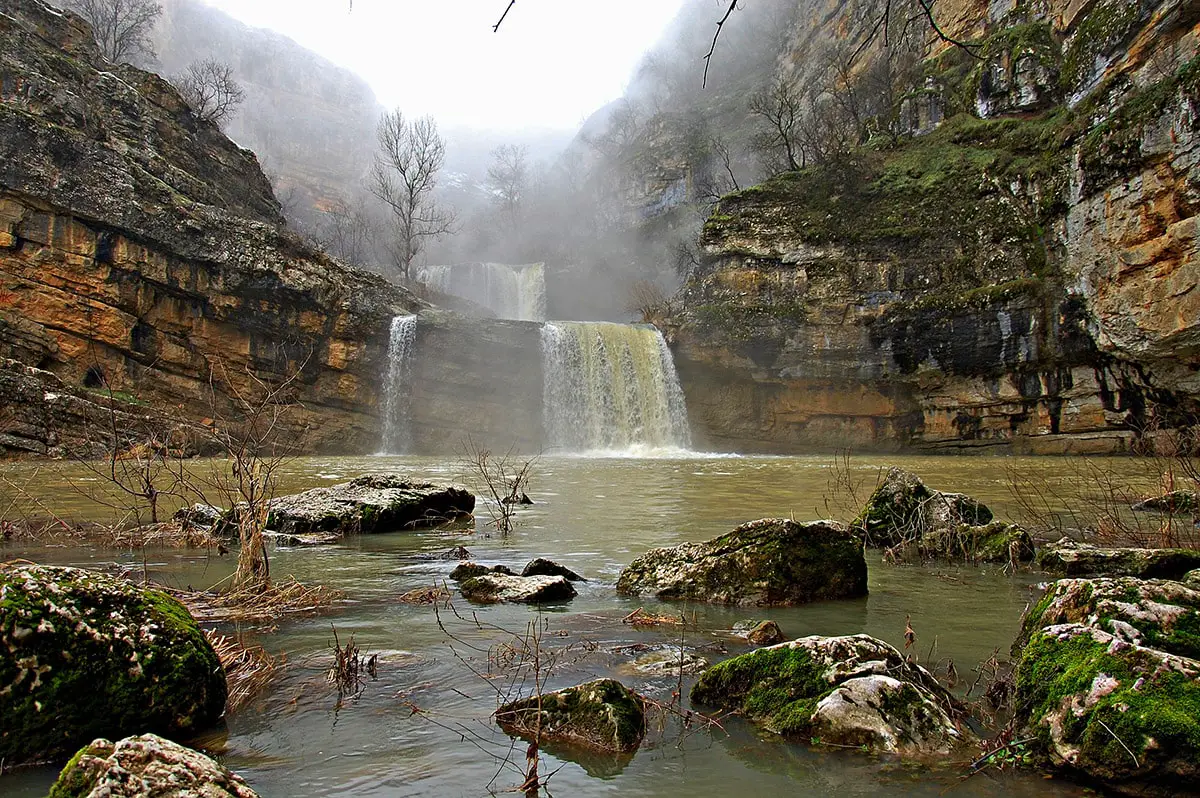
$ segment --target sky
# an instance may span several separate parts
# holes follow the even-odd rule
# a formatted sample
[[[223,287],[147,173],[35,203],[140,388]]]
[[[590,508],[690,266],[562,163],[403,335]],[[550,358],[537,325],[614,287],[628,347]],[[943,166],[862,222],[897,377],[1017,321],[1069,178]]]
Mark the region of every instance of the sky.
[[[656,43],[685,0],[515,0],[498,32],[492,30],[510,0],[206,0],[249,25],[272,28],[366,79],[385,108],[398,107],[407,114],[432,114],[442,127],[459,126],[512,130],[528,128],[576,129],[589,114],[621,95],[642,55]]]

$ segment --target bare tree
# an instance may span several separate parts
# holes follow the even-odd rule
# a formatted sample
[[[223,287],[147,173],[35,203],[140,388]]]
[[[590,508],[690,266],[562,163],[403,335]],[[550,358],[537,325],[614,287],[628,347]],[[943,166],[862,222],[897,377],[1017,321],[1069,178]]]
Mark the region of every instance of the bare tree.
[[[429,116],[410,121],[397,109],[384,115],[379,124],[377,134],[381,152],[376,155],[372,173],[372,193],[386,204],[392,218],[392,257],[400,276],[406,280],[410,279],[412,264],[428,241],[437,239],[453,231],[454,214],[437,205],[432,195],[439,172],[445,162],[445,145],[438,132],[436,122]]]
[[[516,223],[527,187],[529,176],[527,160],[528,150],[524,145],[501,145],[492,152],[493,162],[487,173],[488,186],[494,193],[495,199],[510,222]]]
[[[765,122],[765,131],[755,139],[755,148],[765,154],[779,158],[788,171],[799,170],[804,164],[800,140],[801,126],[804,112],[801,90],[783,74],[776,74],[771,83],[765,88],[750,97],[748,111]]]
[[[211,58],[192,63],[172,81],[198,118],[219,125],[232,116],[245,99],[245,92],[234,77],[232,68],[229,64]]]
[[[154,0],[66,0],[67,6],[85,19],[92,27],[97,44],[106,59],[114,63],[128,63],[137,60],[152,60],[155,54],[150,39],[151,32],[162,11],[162,6]]]
[[[340,198],[333,201],[323,212],[323,217],[316,225],[311,237],[321,248],[350,265],[366,268],[371,261],[376,231],[373,221],[360,204],[353,204]]]

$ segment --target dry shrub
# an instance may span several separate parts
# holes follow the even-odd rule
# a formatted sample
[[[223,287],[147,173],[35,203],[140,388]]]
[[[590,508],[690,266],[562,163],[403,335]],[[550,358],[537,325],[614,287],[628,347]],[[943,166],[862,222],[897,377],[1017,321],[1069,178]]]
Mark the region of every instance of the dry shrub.
[[[285,616],[298,614],[311,615],[325,609],[344,597],[343,591],[320,585],[305,585],[290,577],[288,581],[273,583],[264,588],[255,587],[226,592],[181,590],[170,588],[162,588],[186,605],[196,619],[205,622],[230,623],[271,623]]]
[[[667,615],[659,615],[645,611],[641,606],[621,619],[623,623],[638,627],[669,625],[682,626],[685,622],[683,616]]]
[[[443,585],[434,585],[429,587],[416,589],[402,594],[397,600],[403,603],[423,605],[442,604],[448,603],[452,596],[451,591]]]

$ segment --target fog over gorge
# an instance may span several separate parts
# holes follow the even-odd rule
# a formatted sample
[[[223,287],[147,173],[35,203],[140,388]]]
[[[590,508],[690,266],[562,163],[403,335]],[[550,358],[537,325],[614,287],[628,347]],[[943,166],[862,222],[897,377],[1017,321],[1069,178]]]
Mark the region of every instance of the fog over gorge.
[[[1200,170],[1200,3],[1189,0],[241,0],[0,0],[0,796],[7,798],[324,798],[328,796],[891,796],[1200,797]]]

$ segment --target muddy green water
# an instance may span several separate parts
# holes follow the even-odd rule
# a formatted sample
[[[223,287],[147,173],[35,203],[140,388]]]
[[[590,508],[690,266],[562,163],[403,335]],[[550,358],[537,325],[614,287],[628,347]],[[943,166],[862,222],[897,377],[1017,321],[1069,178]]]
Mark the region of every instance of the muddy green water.
[[[563,686],[611,674],[651,696],[668,702],[677,680],[632,673],[619,646],[679,643],[677,630],[633,629],[620,620],[638,606],[693,618],[683,643],[712,662],[748,649],[723,631],[747,616],[775,619],[789,636],[868,633],[902,646],[906,617],[911,617],[922,661],[936,640],[935,659],[951,658],[967,682],[974,666],[997,651],[1005,656],[1039,574],[1008,575],[998,568],[887,566],[871,556],[869,598],[760,611],[620,599],[612,588],[621,567],[648,548],[710,538],[746,520],[778,514],[803,519],[851,516],[850,501],[824,502],[825,495],[841,496],[830,457],[700,457],[625,459],[543,458],[536,466],[530,493],[536,504],[520,511],[518,529],[506,538],[486,535],[483,510],[475,534],[432,532],[367,536],[320,549],[277,549],[272,554],[272,574],[339,587],[349,599],[321,617],[284,621],[275,628],[246,630],[250,638],[287,657],[288,669],[268,694],[234,716],[209,744],[263,796],[477,796],[511,789],[521,778],[503,759],[521,764],[525,745],[515,746],[490,721],[498,690],[511,689],[511,670],[487,679],[490,652],[510,638],[490,626],[522,632],[530,622],[545,622],[545,649],[560,652],[546,687]],[[1079,795],[1080,788],[1035,774],[984,774],[961,782],[962,765],[930,768],[860,753],[787,743],[731,717],[722,732],[682,735],[671,721],[628,762],[547,758],[553,795],[727,796],[752,794],[851,795]],[[1063,459],[857,457],[850,470],[866,496],[884,462],[915,470],[934,487],[968,492],[990,504],[1000,518],[1017,518],[1021,509],[1010,488],[1013,473],[1044,487],[1037,501],[1059,511],[1093,501],[1095,469],[1131,483],[1145,482],[1145,467],[1134,460],[1092,460],[1084,467]],[[422,557],[465,544],[479,561],[520,567],[533,556],[552,557],[589,578],[571,603],[540,609],[521,606],[472,607],[454,598],[465,620],[396,601],[400,594],[445,579],[454,563]],[[474,482],[461,466],[443,459],[375,458],[304,458],[289,464],[283,489],[303,489],[371,472],[398,471],[420,478]],[[112,512],[77,489],[91,484],[78,468],[21,465],[5,472],[57,513],[74,518],[102,517]],[[152,580],[199,587],[215,583],[231,572],[231,559],[194,551],[151,549],[143,555]],[[331,626],[366,652],[381,654],[377,679],[367,681],[359,697],[340,700],[323,679],[333,638]],[[142,568],[143,552],[33,547],[9,543],[0,547],[0,557],[109,568]],[[0,776],[0,796],[44,796],[55,773],[41,768]]]

